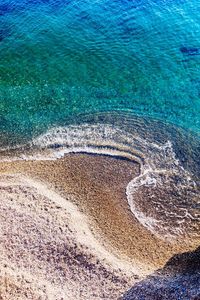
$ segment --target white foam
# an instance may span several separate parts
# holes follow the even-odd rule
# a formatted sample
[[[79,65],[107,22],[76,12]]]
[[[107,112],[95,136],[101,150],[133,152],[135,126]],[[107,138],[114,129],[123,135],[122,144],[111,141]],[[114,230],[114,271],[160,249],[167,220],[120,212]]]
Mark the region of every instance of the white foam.
[[[122,129],[109,124],[84,124],[82,125],[73,125],[66,127],[59,127],[50,129],[47,133],[41,135],[29,143],[28,148],[33,150],[31,154],[26,153],[17,155],[11,158],[6,156],[2,160],[52,160],[62,157],[68,153],[80,153],[80,152],[118,156],[134,161],[137,161],[140,165],[140,175],[129,182],[126,189],[127,199],[132,212],[141,224],[142,224],[154,233],[163,237],[169,237],[179,235],[185,222],[180,222],[179,213],[177,215],[179,221],[174,221],[174,227],[173,229],[171,223],[169,229],[166,222],[159,218],[159,212],[156,207],[153,209],[156,213],[156,217],[138,209],[137,200],[137,193],[141,188],[146,187],[152,189],[159,188],[166,184],[167,190],[167,184],[174,180],[173,176],[179,177],[178,184],[173,183],[174,188],[179,192],[184,186],[195,185],[190,174],[184,170],[176,156],[171,141],[163,144],[149,141],[140,137],[137,133],[133,134]],[[158,199],[164,208],[167,203],[159,199]],[[181,205],[177,204],[177,210],[181,210]],[[166,209],[166,216],[170,214]],[[190,212],[186,215],[189,216]]]

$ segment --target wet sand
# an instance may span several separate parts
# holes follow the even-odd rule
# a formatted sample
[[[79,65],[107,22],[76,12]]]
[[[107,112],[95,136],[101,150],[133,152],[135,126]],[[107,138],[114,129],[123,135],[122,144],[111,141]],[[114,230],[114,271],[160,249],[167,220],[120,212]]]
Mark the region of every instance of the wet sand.
[[[126,200],[126,187],[129,181],[139,174],[139,164],[111,157],[97,155],[77,154],[70,154],[61,159],[53,161],[31,161],[5,162],[0,164],[2,205],[1,214],[2,241],[1,246],[1,282],[5,282],[1,285],[0,294],[3,299],[15,299],[16,292],[22,299],[116,299],[121,295],[138,280],[162,266],[176,253],[192,250],[198,245],[177,244],[162,240],[156,237],[141,225],[134,217],[130,210]],[[24,293],[31,294],[26,297]],[[37,278],[41,279],[39,284]]]

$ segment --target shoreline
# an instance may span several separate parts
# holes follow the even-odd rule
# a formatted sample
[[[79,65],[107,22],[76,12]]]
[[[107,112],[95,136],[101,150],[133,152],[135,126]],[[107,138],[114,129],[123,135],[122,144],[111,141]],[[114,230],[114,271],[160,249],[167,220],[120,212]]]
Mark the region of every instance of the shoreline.
[[[144,276],[163,266],[169,258],[178,253],[193,249],[195,245],[172,244],[167,241],[159,239],[141,225],[131,212],[126,199],[126,187],[129,181],[139,174],[139,165],[136,163],[116,158],[99,155],[81,154],[67,154],[62,158],[51,161],[28,161],[4,162],[0,164],[0,174],[1,178],[8,176],[6,180],[9,186],[9,177],[12,183],[13,175],[21,178],[25,178],[25,182],[29,182],[32,192],[26,191],[26,185],[22,181],[22,186],[18,183],[19,190],[14,197],[14,203],[11,203],[11,208],[19,205],[20,197],[24,197],[24,204],[25,208],[21,215],[29,214],[29,209],[32,215],[32,200],[37,199],[36,207],[43,205],[43,201],[44,195],[34,196],[35,190],[35,184],[39,187],[45,187],[45,199],[49,199],[45,209],[39,210],[38,215],[34,215],[34,218],[43,218],[37,223],[39,224],[50,217],[49,212],[55,204],[56,197],[61,198],[63,202],[69,203],[87,219],[88,225],[92,235],[98,242],[93,248],[92,253],[90,246],[86,246],[87,257],[93,256],[103,258],[102,263],[106,269],[109,264],[109,269],[111,273],[118,269],[117,273],[120,279],[118,283],[112,282],[113,295],[124,291],[135,282],[134,276],[141,279]],[[69,234],[76,245],[78,231],[83,229],[80,222],[80,226],[74,230]],[[66,211],[61,207],[61,216],[52,221],[52,231],[56,222],[64,222],[63,215]],[[114,263],[120,262],[119,267],[114,268],[107,260],[108,256],[118,258]],[[98,273],[99,270],[95,262],[92,272],[89,276]],[[99,254],[99,249],[104,249],[108,252],[104,257]],[[56,267],[54,261],[53,265],[48,267],[54,276],[56,276],[52,268]],[[106,281],[103,274],[97,275],[103,278],[99,282]],[[82,272],[82,261],[77,267]],[[77,256],[76,250],[71,253],[72,257]],[[26,202],[26,195],[33,193],[30,199],[28,197]],[[130,273],[128,270],[131,266],[135,271]],[[85,294],[89,287],[86,281]],[[119,283],[121,279],[125,280],[125,277],[127,282]],[[69,279],[71,275],[69,273],[65,279]],[[47,233],[44,238],[50,238]],[[43,230],[41,226],[40,230],[42,235]],[[8,198],[10,199],[8,187]],[[19,250],[17,245],[15,251]],[[53,214],[50,219],[54,219]],[[91,247],[95,243],[91,242]],[[79,299],[88,299],[83,297]]]
[[[99,228],[104,235],[108,234],[107,230],[111,226],[115,233],[117,229],[121,230],[117,224],[120,219],[125,230],[120,231],[121,238],[123,233],[130,232],[133,239],[135,227],[138,227],[140,232],[147,238],[155,243],[158,243],[161,248],[165,245],[172,249],[169,241],[163,241],[156,237],[139,223],[130,210],[126,197],[126,187],[129,181],[139,175],[139,165],[136,163],[118,159],[118,158],[101,155],[80,154],[76,153],[66,155],[62,158],[56,160],[42,161],[24,161],[8,162],[0,164],[0,173],[17,173],[26,174],[31,178],[41,181],[60,194],[64,197],[67,195],[73,195],[74,203],[90,218],[92,223],[97,223],[95,227]],[[114,224],[109,223],[101,224],[106,211],[109,215],[110,219],[106,219],[107,223],[111,218]],[[127,256],[131,256],[131,249],[126,251]],[[108,239],[114,240],[111,232]],[[111,214],[108,209],[112,210]],[[131,225],[131,233],[129,229]],[[121,239],[119,238],[115,244]],[[127,240],[131,243],[131,239]],[[106,225],[109,227],[105,229]]]

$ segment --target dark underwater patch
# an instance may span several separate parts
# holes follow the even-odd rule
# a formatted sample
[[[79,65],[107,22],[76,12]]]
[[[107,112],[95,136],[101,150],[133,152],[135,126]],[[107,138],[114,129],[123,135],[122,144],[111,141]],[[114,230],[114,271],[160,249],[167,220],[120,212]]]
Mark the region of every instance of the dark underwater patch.
[[[182,46],[184,47],[180,47],[180,49],[181,53],[189,56],[198,55],[200,55],[200,48],[194,47],[188,47]]]
[[[5,4],[0,4],[0,16],[2,16],[12,12],[14,9],[15,8],[12,4],[4,3]]]

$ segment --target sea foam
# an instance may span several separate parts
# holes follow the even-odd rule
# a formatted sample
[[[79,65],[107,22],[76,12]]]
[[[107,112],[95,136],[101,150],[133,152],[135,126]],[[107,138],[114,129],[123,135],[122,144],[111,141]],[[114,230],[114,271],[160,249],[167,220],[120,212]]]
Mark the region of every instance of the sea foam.
[[[177,156],[170,140],[164,142],[156,141],[140,135],[138,130],[127,131],[125,126],[116,125],[96,122],[95,124],[87,123],[51,128],[45,133],[37,137],[30,142],[23,146],[23,154],[17,149],[12,157],[6,155],[2,156],[2,160],[51,160],[60,158],[69,153],[80,153],[97,154],[121,157],[131,161],[137,162],[140,166],[140,174],[129,182],[126,188],[126,194],[128,203],[133,214],[143,226],[159,237],[171,239],[176,239],[182,236],[193,237],[198,237],[198,233],[200,217],[199,210],[200,205],[198,184],[192,173],[184,168]]]

